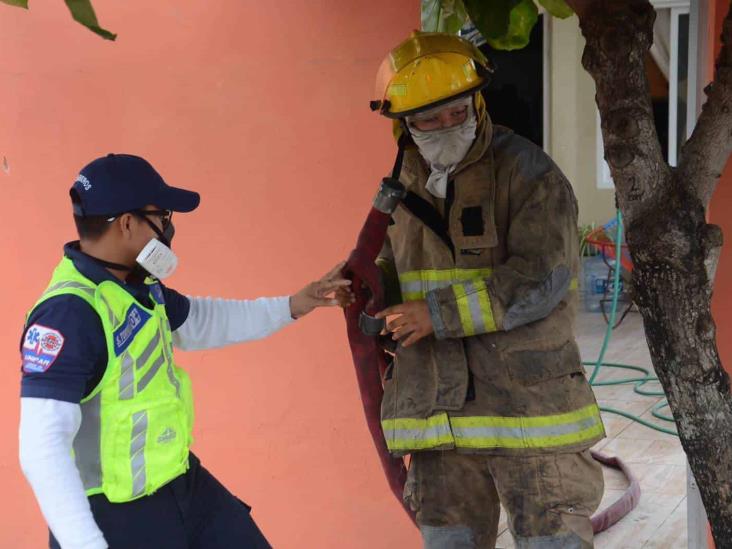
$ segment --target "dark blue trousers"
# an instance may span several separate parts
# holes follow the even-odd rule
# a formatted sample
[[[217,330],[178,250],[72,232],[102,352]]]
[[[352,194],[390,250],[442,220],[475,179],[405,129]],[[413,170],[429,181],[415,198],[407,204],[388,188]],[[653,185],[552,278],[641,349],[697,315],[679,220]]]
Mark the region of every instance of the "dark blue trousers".
[[[232,494],[203,467],[197,457],[191,454],[189,470],[151,495],[126,503],[110,503],[104,495],[96,495],[89,498],[93,514],[111,549],[272,549],[251,517],[249,507]],[[51,534],[50,549],[59,549],[59,544]]]

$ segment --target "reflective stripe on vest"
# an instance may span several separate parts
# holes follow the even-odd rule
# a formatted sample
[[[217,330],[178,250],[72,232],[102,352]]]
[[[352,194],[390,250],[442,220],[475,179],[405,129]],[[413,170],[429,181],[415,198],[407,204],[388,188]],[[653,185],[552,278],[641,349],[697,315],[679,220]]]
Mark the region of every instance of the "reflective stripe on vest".
[[[67,281],[50,285],[45,291],[44,295],[64,289],[74,289],[79,290],[87,294],[90,298],[94,298],[95,293],[95,289],[85,284],[80,283],[75,281]]]
[[[390,451],[406,451],[432,449],[444,446],[475,449],[492,449],[499,448],[522,449],[533,448],[537,449],[570,446],[591,441],[602,436],[604,432],[599,410],[595,403],[575,411],[561,414],[545,416],[523,417],[478,416],[472,417],[448,417],[447,413],[441,412],[426,419],[416,419],[406,418],[382,420],[382,427],[387,445]]]
[[[82,422],[74,443],[74,455],[87,495],[103,493],[113,502],[129,501],[151,493],[187,470],[193,420],[193,410],[189,379],[186,373],[174,365],[172,351],[172,335],[164,304],[153,300],[153,308],[145,307],[116,282],[108,280],[96,285],[81,275],[68,258],[64,258],[57,268],[49,286],[35,306],[56,295],[73,294],[83,299],[93,307],[101,319],[107,345],[108,363],[103,377],[96,388],[81,402]]]
[[[146,482],[146,474],[145,451],[148,422],[148,418],[147,411],[143,410],[132,415],[132,429],[130,449],[130,458],[133,482],[132,497],[135,498],[145,494]]]

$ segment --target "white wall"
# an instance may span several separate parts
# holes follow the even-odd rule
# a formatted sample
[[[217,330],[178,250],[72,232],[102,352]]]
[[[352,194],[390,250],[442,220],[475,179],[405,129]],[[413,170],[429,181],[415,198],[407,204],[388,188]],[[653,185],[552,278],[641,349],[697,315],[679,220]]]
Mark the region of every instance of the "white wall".
[[[596,164],[597,129],[594,82],[581,65],[581,58],[585,42],[580,32],[577,18],[574,16],[565,20],[551,18],[549,22],[549,81],[550,87],[548,152],[572,183],[579,202],[579,224],[594,223],[603,223],[614,215],[614,190],[597,189]]]

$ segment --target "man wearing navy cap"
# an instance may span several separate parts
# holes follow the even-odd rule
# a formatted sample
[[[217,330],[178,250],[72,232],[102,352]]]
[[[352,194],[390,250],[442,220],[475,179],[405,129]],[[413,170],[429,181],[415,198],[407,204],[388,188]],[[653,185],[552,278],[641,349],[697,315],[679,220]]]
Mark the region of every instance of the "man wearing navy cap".
[[[22,368],[20,438],[20,462],[51,531],[50,547],[68,549],[170,549],[265,548],[270,546],[250,516],[249,508],[221,485],[190,451],[193,418],[193,403],[189,377],[174,361],[173,346],[187,350],[211,348],[266,337],[317,307],[339,304],[328,294],[349,283],[339,277],[340,265],[293,296],[241,301],[181,296],[160,281],[174,272],[178,261],[170,246],[174,235],[173,212],[190,212],[200,204],[198,193],[168,186],[152,166],[141,157],[111,154],[91,162],[80,173],[70,191],[79,241],[68,243],[49,285],[27,316],[21,344]]]

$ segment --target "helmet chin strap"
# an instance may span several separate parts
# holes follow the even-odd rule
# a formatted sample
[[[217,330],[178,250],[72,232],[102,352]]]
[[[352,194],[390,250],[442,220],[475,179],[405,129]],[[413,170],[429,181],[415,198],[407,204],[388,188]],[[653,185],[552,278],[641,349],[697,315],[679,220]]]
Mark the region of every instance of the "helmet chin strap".
[[[402,170],[403,160],[405,150],[407,143],[411,138],[411,136],[408,131],[404,122],[403,125],[405,130],[400,137],[398,141],[398,149],[393,168],[391,178],[398,181]]]

